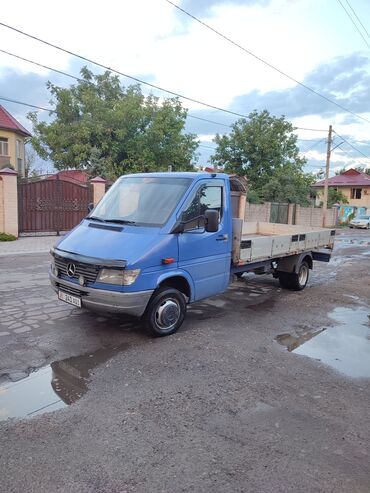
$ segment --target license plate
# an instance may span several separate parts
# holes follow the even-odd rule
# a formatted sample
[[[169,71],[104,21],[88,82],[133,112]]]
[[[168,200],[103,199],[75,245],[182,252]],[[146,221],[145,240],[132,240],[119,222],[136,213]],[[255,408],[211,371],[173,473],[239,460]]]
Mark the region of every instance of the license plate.
[[[81,300],[80,298],[66,293],[62,291],[58,291],[58,298],[63,301],[70,304],[81,308]]]

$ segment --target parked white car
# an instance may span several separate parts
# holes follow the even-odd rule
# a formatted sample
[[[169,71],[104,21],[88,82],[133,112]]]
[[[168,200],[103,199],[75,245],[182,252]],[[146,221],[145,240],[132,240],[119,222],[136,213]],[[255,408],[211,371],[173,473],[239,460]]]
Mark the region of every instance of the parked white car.
[[[370,215],[362,215],[360,216],[359,216],[350,221],[349,226],[351,228],[355,227],[356,228],[370,228]]]

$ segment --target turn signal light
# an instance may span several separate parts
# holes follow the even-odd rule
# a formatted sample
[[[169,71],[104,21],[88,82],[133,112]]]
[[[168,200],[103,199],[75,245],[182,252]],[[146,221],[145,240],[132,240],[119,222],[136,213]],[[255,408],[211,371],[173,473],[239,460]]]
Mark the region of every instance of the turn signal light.
[[[171,264],[175,262],[175,259],[173,258],[163,258],[162,260],[162,264]]]

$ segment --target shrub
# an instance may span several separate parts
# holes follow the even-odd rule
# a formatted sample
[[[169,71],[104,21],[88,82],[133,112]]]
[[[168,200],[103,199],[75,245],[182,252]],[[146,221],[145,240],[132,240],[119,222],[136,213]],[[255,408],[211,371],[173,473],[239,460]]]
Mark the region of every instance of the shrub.
[[[0,241],[13,241],[17,239],[14,235],[0,232]]]

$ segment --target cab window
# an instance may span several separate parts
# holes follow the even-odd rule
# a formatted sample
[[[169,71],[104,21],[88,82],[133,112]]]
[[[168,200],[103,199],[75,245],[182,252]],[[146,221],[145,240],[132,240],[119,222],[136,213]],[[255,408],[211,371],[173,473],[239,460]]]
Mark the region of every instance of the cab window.
[[[186,230],[200,228],[204,228],[204,223],[199,217],[204,215],[206,210],[210,209],[218,211],[219,215],[219,222],[221,221],[223,212],[223,186],[202,185],[198,190],[194,197],[186,207],[181,216],[181,220],[189,223],[186,226]]]

